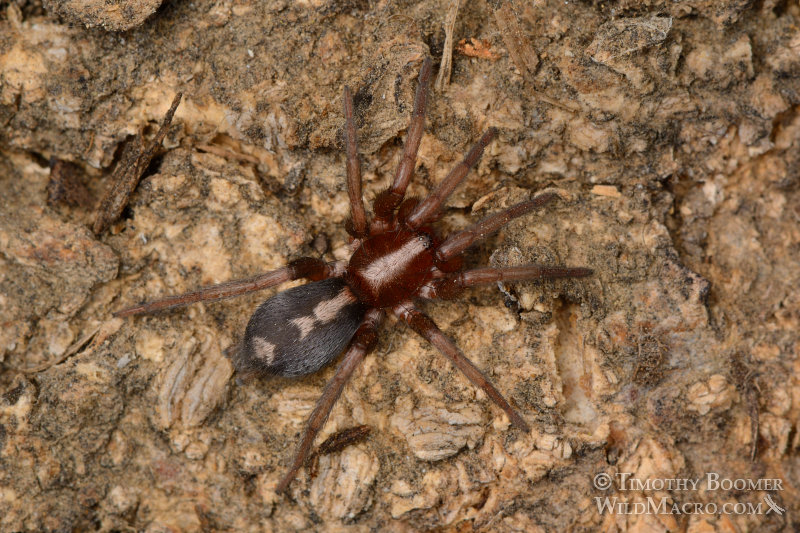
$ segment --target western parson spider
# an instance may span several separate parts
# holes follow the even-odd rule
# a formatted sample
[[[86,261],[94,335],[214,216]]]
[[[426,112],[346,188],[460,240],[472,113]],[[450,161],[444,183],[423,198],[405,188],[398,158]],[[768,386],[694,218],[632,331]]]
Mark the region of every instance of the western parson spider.
[[[300,258],[279,269],[244,280],[236,280],[124,309],[116,317],[148,313],[202,301],[211,301],[236,296],[305,277],[312,282],[283,291],[262,303],[251,316],[239,349],[232,359],[239,375],[264,374],[297,377],[315,372],[346,351],[332,379],[326,386],[309,419],[291,466],[277,486],[278,493],[285,490],[306,460],[313,443],[349,378],[367,353],[376,345],[378,328],[386,310],[393,313],[434,346],[492,399],[518,428],[528,432],[529,426],[478,368],[471,363],[459,349],[414,302],[419,299],[453,299],[469,287],[497,282],[589,276],[591,269],[532,265],[517,267],[462,270],[461,252],[514,219],[542,206],[557,196],[547,192],[487,217],[467,229],[441,239],[431,225],[438,217],[445,201],[479,159],[496,132],[490,127],[464,158],[425,199],[403,199],[412,175],[423,130],[432,65],[429,57],[423,61],[404,151],[392,185],[375,198],[371,220],[367,215],[362,199],[360,170],[351,90],[344,88],[344,101],[347,186],[352,215],[346,226],[354,251],[349,261],[326,263],[316,258]]]

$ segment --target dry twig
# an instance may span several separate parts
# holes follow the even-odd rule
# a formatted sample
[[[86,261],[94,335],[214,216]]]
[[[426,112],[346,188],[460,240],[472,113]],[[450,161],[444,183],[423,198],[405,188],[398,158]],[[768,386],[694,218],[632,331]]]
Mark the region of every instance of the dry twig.
[[[460,0],[451,0],[450,6],[445,23],[445,29],[446,35],[440,68],[435,84],[435,88],[437,92],[441,92],[448,83],[449,85],[452,66],[453,37],[455,24],[460,4]]]
[[[142,175],[147,168],[162,142],[171,123],[182,96],[179,91],[174,99],[162,122],[161,126],[152,142],[145,149],[140,136],[137,148],[130,144],[124,151],[123,155],[112,176],[112,184],[100,204],[93,227],[94,234],[99,234],[106,230],[119,217],[126,206]]]

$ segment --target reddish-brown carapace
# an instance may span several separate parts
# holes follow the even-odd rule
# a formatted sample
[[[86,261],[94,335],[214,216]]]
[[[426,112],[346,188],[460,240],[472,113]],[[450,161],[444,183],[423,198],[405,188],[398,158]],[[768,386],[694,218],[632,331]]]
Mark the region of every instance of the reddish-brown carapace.
[[[425,113],[432,67],[430,58],[423,61],[403,155],[391,186],[376,197],[370,217],[363,204],[352,95],[347,87],[343,90],[348,193],[352,215],[346,226],[354,251],[349,261],[327,263],[317,258],[300,258],[280,269],[243,280],[233,281],[134,306],[115,314],[121,316],[148,313],[201,301],[219,300],[270,287],[304,277],[312,282],[278,293],[259,306],[248,323],[241,346],[233,358],[237,373],[299,376],[315,372],[344,352],[342,359],[311,414],[290,468],[275,488],[280,492],[286,489],[308,457],[315,438],[355,369],[376,343],[378,330],[386,311],[391,313],[432,344],[507,414],[513,426],[528,432],[528,425],[487,378],[436,325],[431,318],[417,308],[417,302],[426,299],[450,299],[459,296],[466,288],[492,283],[588,276],[591,269],[535,265],[517,267],[462,270],[461,255],[467,248],[501,228],[511,220],[543,206],[557,196],[549,193],[541,194],[481,220],[465,230],[442,239],[432,227],[448,197],[477,162],[496,133],[494,129],[487,130],[464,158],[424,200],[404,199],[415,165],[416,157],[424,129]]]

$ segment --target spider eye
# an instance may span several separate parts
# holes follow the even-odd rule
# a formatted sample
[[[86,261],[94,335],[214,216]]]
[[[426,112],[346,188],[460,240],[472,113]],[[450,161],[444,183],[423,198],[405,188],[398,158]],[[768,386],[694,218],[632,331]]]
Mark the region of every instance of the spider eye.
[[[421,242],[426,249],[430,248],[431,244],[431,238],[426,235],[422,234],[417,237],[417,238],[419,242]]]

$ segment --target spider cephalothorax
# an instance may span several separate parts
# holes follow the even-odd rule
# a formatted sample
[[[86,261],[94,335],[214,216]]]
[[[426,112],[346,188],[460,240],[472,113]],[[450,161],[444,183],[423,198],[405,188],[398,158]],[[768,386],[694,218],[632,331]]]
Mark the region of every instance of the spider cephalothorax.
[[[147,313],[200,301],[218,300],[266,288],[303,277],[313,282],[281,292],[264,302],[251,317],[238,353],[233,358],[237,373],[299,376],[315,372],[345,352],[332,380],[328,383],[309,420],[291,467],[276,488],[284,491],[305,462],[314,441],[351,374],[377,341],[377,331],[386,310],[393,313],[450,359],[474,384],[482,388],[518,428],[526,431],[530,428],[489,381],[440,330],[430,318],[414,306],[418,299],[453,299],[468,287],[496,282],[588,276],[590,269],[531,265],[519,267],[462,270],[460,254],[470,246],[494,232],[511,220],[548,203],[556,195],[545,193],[486,218],[467,229],[440,240],[432,226],[448,196],[480,158],[484,149],[496,134],[490,128],[429,196],[420,201],[403,199],[413,171],[422,134],[431,68],[431,59],[423,61],[413,112],[401,162],[391,187],[377,196],[370,221],[363,205],[352,96],[347,86],[344,91],[345,137],[347,156],[347,183],[352,216],[347,225],[354,251],[349,261],[329,263],[313,258],[301,258],[280,269],[245,280],[233,281],[121,310],[117,316]]]

